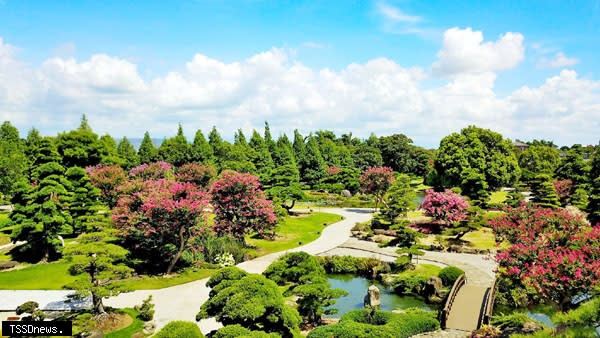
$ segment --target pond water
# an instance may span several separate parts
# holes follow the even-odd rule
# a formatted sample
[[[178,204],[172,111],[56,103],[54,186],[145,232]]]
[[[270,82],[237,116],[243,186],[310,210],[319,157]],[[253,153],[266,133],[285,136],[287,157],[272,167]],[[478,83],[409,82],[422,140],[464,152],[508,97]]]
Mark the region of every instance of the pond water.
[[[555,326],[551,319],[551,317],[555,310],[551,306],[543,305],[539,305],[528,308],[511,309],[500,306],[496,306],[494,309],[494,313],[495,315],[503,313],[504,314],[508,314],[512,312],[521,312],[526,313],[529,318],[536,320],[542,323],[546,326],[550,328],[555,328]]]
[[[389,311],[399,309],[404,309],[414,307],[420,308],[426,310],[436,310],[435,305],[428,305],[420,298],[412,296],[400,296],[394,293],[392,289],[387,288],[377,281],[371,281],[365,278],[353,275],[343,274],[329,274],[328,279],[332,288],[339,288],[348,292],[347,296],[338,298],[336,303],[333,307],[338,309],[338,314],[327,316],[339,318],[342,315],[352,310],[359,309],[364,307],[364,298],[367,292],[368,287],[372,284],[376,285],[380,289],[381,303],[381,309]]]

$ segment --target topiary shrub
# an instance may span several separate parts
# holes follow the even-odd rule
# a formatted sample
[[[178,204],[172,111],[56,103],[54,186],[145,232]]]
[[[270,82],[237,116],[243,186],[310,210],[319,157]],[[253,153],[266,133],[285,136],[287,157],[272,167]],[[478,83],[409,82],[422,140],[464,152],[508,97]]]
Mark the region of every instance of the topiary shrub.
[[[327,273],[342,273],[357,274],[374,280],[380,273],[389,273],[392,269],[389,263],[373,258],[363,258],[348,256],[326,256],[322,257],[317,257]]]
[[[171,321],[164,327],[155,335],[152,337],[157,338],[204,338],[204,336],[200,330],[196,323],[185,321]]]
[[[141,306],[136,306],[134,307],[139,313],[138,317],[142,320],[145,321],[151,321],[153,318],[155,312],[154,308],[154,304],[152,302],[152,295],[149,295],[143,302]]]
[[[426,284],[428,278],[424,276],[418,275],[407,275],[397,277],[393,282],[393,286],[395,293],[400,295],[413,294],[420,295]]]
[[[325,275],[325,271],[324,269],[315,256],[312,256],[305,252],[291,252],[280,257],[270,265],[263,273],[264,276],[274,281],[279,285],[283,285],[286,283],[300,283],[302,278],[313,274],[320,275]]]
[[[412,336],[420,333],[433,331],[439,328],[439,323],[435,318],[434,313],[416,309],[410,309],[403,313],[394,313],[385,311],[361,309],[349,312],[343,316],[338,324],[318,327],[309,333],[308,338],[368,338],[372,337],[385,338],[403,338]]]
[[[450,286],[454,284],[454,282],[465,272],[461,269],[453,266],[449,266],[444,268],[439,272],[438,277],[443,280],[442,281],[445,286]]]
[[[279,338],[280,336],[275,333],[267,333],[263,331],[253,331],[246,328],[238,324],[233,325],[228,325],[221,328],[214,334],[210,338]]]

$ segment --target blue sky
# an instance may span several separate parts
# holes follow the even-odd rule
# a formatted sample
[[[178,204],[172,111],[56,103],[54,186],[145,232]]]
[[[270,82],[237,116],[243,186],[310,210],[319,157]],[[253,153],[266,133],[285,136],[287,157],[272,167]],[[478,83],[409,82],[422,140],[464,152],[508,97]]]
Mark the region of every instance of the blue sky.
[[[351,132],[364,137],[371,131],[378,133],[402,132],[414,138],[417,143],[435,147],[441,137],[466,125],[475,124],[495,128],[513,138],[552,138],[561,143],[597,143],[600,115],[598,46],[600,42],[600,1],[197,1],[28,1],[0,0],[0,57],[5,57],[4,68],[0,67],[0,118],[11,119],[23,132],[34,125],[48,135],[69,128],[81,113],[87,113],[96,130],[134,137],[148,129],[158,137],[173,133],[179,121],[191,132],[217,125],[227,137],[239,126],[250,131],[267,118],[279,132],[290,132],[295,127],[306,131],[320,128]],[[356,103],[346,106],[340,104],[350,96]],[[260,66],[250,60],[259,54]]]

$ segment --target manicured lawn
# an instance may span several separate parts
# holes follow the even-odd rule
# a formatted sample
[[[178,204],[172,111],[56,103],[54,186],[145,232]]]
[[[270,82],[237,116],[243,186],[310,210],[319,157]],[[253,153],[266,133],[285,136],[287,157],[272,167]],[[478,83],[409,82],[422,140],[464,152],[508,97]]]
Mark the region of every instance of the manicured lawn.
[[[481,249],[492,249],[496,248],[495,236],[493,232],[490,228],[482,228],[475,231],[470,232],[466,234],[462,237],[463,240],[469,242],[471,247]]]
[[[28,290],[40,289],[47,290],[51,290],[62,289],[64,285],[68,284],[74,281],[75,277],[70,275],[68,271],[69,264],[64,262],[54,262],[45,264],[37,264],[22,269],[4,272],[0,272],[0,289],[9,290],[17,289]]]
[[[415,276],[417,275],[426,277],[437,276],[439,272],[442,268],[439,267],[435,265],[429,264],[417,264],[413,270],[407,270],[402,272],[397,276]]]
[[[502,203],[507,199],[508,195],[509,194],[505,191],[496,191],[492,192],[489,199],[489,203],[496,204]]]
[[[144,322],[137,317],[139,313],[134,309],[130,308],[127,308],[120,310],[128,314],[133,318],[133,322],[128,326],[120,330],[113,332],[108,333],[103,336],[109,338],[131,338],[133,334],[140,332],[141,333],[143,329]]]
[[[273,241],[261,239],[247,238],[246,240],[248,244],[257,248],[256,253],[260,256],[274,252],[286,250],[303,245],[315,240],[320,236],[321,232],[326,225],[342,220],[342,216],[327,213],[315,212],[308,215],[295,216],[291,217],[287,217],[279,224],[276,232],[278,237]]]
[[[209,277],[217,270],[215,269],[195,269],[197,270],[188,269],[169,277],[157,276],[144,276],[126,280],[119,282],[130,290],[136,290],[159,289],[176,285],[182,284]]]

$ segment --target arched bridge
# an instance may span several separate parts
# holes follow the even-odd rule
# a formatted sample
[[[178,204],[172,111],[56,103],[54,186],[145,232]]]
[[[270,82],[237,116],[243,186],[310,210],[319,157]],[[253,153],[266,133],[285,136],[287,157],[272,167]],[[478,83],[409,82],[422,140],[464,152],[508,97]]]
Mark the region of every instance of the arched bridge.
[[[470,332],[479,328],[484,324],[489,324],[493,310],[496,288],[496,280],[494,279],[490,286],[485,286],[478,283],[471,283],[463,273],[455,282],[446,300],[445,306],[440,313],[440,322],[443,329],[449,329]]]

